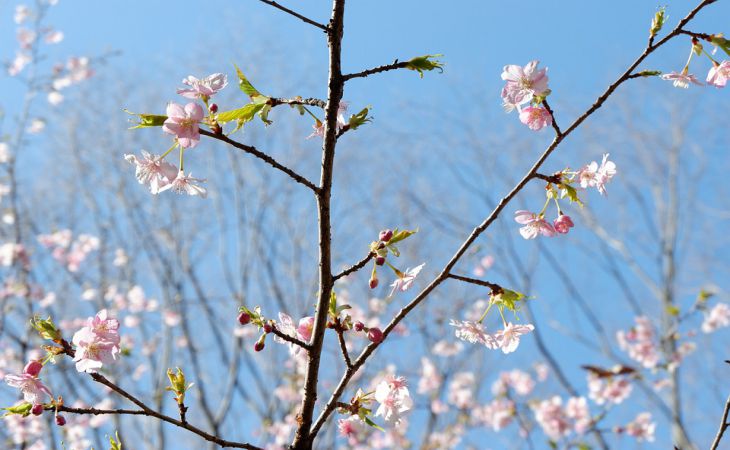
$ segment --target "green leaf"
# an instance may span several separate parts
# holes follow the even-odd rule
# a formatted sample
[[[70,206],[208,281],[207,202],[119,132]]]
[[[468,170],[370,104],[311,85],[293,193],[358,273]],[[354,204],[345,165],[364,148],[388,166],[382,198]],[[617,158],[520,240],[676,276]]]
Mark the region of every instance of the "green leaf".
[[[414,70],[419,72],[419,76],[423,79],[423,72],[428,71],[437,70],[442,74],[444,64],[436,59],[431,59],[443,56],[442,54],[434,54],[432,55],[426,55],[414,58],[407,62],[406,68],[410,70]]]
[[[583,204],[579,197],[576,189],[569,185],[565,184],[561,184],[560,187],[561,188],[560,193],[560,198],[568,198],[571,203],[576,203],[583,207]]]
[[[118,435],[118,430],[116,433],[115,431],[116,441],[114,437],[108,436],[109,440],[110,446],[109,450],[122,450],[122,443]]]
[[[722,49],[726,53],[730,56],[730,40],[724,38],[723,34],[716,34],[711,36],[710,41],[712,44]]]
[[[372,117],[368,117],[369,107],[366,107],[356,114],[351,115],[348,123],[349,129],[353,130],[366,123],[372,121]]]
[[[680,312],[680,309],[675,305],[668,305],[666,308],[667,315],[668,314],[672,316],[678,316]]]
[[[167,119],[167,115],[142,114],[134,113],[126,109],[124,109],[125,112],[131,115],[137,116],[139,123],[129,129],[134,129],[150,127],[157,127],[162,126]]]
[[[252,120],[257,112],[258,112],[263,108],[263,104],[250,103],[240,108],[219,113],[216,117],[216,120],[221,123],[229,122],[235,120],[244,123]]]
[[[697,300],[699,302],[704,302],[715,295],[715,293],[704,289],[701,289],[701,290],[698,295]]]
[[[652,21],[650,29],[650,37],[654,37],[662,28],[666,21],[668,17],[665,13],[665,7],[662,5],[656,13]]]
[[[389,243],[387,246],[387,247],[394,256],[398,257],[400,256],[400,252],[398,248],[395,246]]]
[[[364,420],[366,424],[372,427],[384,432],[385,430],[374,422],[368,417],[364,417]]]
[[[518,304],[521,300],[525,298],[525,295],[519,292],[505,289],[500,293],[493,296],[493,301],[503,306],[513,312],[519,310],[519,306]]]
[[[273,122],[268,119],[268,114],[271,110],[271,106],[267,104],[265,104],[258,113],[259,116],[266,126],[270,125]]]
[[[24,417],[29,415],[32,408],[32,404],[28,403],[22,403],[22,404],[10,407],[0,408],[0,410],[8,411],[1,417],[12,415],[20,415]]]
[[[406,239],[411,236],[415,234],[419,231],[418,229],[412,230],[400,230],[400,231],[396,228],[394,231],[393,235],[388,243],[391,244],[397,243]]]
[[[661,75],[663,73],[661,71],[653,70],[646,70],[636,73],[636,76],[644,77],[648,77],[657,76]]]
[[[263,96],[250,82],[241,71],[238,66],[234,64],[237,74],[239,81],[239,88],[250,97],[253,99],[258,96]]]

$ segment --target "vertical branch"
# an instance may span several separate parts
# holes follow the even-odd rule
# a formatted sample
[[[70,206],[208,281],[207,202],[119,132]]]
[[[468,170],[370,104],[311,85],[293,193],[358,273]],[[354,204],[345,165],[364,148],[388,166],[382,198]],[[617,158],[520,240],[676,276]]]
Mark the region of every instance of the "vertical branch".
[[[310,343],[311,349],[309,353],[305,379],[304,396],[298,420],[299,425],[292,445],[292,449],[312,449],[312,440],[310,430],[313,419],[313,412],[317,397],[317,386],[320,361],[326,328],[327,314],[332,287],[334,282],[331,265],[331,228],[330,205],[335,151],[337,140],[337,115],[344,88],[344,81],[341,71],[341,45],[343,30],[345,0],[334,0],[328,35],[329,59],[328,94],[325,115],[325,126],[322,153],[322,163],[319,189],[316,193],[318,213],[319,263],[319,291],[312,337]]]

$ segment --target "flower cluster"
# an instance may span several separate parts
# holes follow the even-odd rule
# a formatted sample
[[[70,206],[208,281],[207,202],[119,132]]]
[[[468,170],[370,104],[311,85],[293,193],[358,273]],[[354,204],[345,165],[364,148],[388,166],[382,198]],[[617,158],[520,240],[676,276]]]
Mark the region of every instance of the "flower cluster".
[[[10,374],[5,375],[4,380],[10,386],[19,389],[23,396],[24,401],[29,403],[37,409],[36,405],[40,406],[40,412],[43,410],[42,405],[46,396],[53,398],[53,394],[50,390],[38,377],[43,367],[41,361],[30,361],[25,367],[22,373],[16,375]]]
[[[397,424],[401,421],[402,414],[410,410],[413,406],[413,402],[410,395],[405,378],[392,375],[387,375],[385,379],[378,384],[375,390],[374,397],[376,401],[380,404],[374,416],[382,416],[386,421]]]
[[[619,330],[616,335],[616,338],[620,348],[628,353],[629,357],[641,364],[646,368],[650,369],[654,368],[658,365],[660,358],[656,342],[654,329],[649,319],[643,315],[635,318],[635,326],[627,331]]]
[[[400,252],[395,244],[400,242],[415,234],[418,230],[396,230],[385,229],[380,232],[378,241],[371,242],[370,247],[370,252],[373,257],[374,262],[369,283],[370,289],[375,289],[379,284],[379,280],[377,274],[377,267],[386,265],[395,273],[396,278],[391,285],[390,298],[397,291],[405,291],[410,288],[418,275],[425,265],[424,263],[413,268],[409,268],[404,271],[399,270],[386,260],[390,253],[396,257],[400,256]]]
[[[113,318],[109,318],[106,310],[101,310],[93,318],[88,318],[85,325],[73,335],[72,341],[75,346],[75,355],[76,369],[81,372],[95,373],[105,365],[110,363],[118,358],[120,350],[119,322]]]
[[[501,94],[505,111],[509,112],[518,109],[520,121],[531,129],[536,131],[552,124],[552,113],[542,104],[544,100],[550,93],[548,86],[547,68],[537,70],[538,61],[532,61],[523,67],[516,65],[508,65],[504,67],[501,77],[506,82]]]
[[[674,87],[686,89],[692,84],[703,86],[703,83],[699,81],[695,75],[689,73],[689,69],[691,61],[695,55],[700,56],[704,55],[709,58],[712,65],[706,77],[706,84],[718,88],[724,88],[730,78],[730,61],[726,60],[719,62],[709,53],[705,49],[698,39],[693,37],[690,53],[687,61],[682,70],[678,72],[674,71],[661,76],[662,79],[672,82]],[[712,44],[719,46],[726,50],[726,46],[721,44],[727,42],[721,35],[709,35],[706,39]]]
[[[730,306],[726,303],[717,303],[710,311],[705,314],[701,329],[705,333],[711,333],[722,327],[726,327],[730,326]]]
[[[563,213],[559,201],[567,198],[571,203],[575,202],[582,206],[576,186],[582,189],[596,188],[602,195],[606,194],[606,184],[616,175],[616,166],[614,162],[608,160],[608,154],[604,154],[600,166],[595,160],[576,171],[566,169],[549,177],[544,177],[548,182],[546,188],[546,200],[542,209],[539,213],[523,210],[515,211],[515,221],[523,226],[519,229],[521,236],[525,239],[533,239],[539,236],[551,237],[561,234],[567,234],[574,224],[570,216]],[[545,213],[552,200],[557,208],[557,217],[551,222],[545,219]]]
[[[71,272],[77,272],[81,264],[86,258],[88,254],[98,249],[100,244],[99,238],[86,234],[81,234],[74,240],[71,230],[65,229],[48,234],[39,235],[37,239],[40,244],[51,249],[53,258],[65,266]]]

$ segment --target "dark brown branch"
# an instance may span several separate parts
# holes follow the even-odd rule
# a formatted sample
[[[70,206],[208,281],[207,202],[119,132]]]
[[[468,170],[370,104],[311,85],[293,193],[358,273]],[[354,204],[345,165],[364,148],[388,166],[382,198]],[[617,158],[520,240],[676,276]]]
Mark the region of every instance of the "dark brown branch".
[[[540,173],[535,173],[532,177],[537,178],[543,180],[549,183],[557,184],[561,183],[562,179],[562,175],[561,173],[557,173],[553,175],[547,175]]]
[[[562,135],[562,133],[556,121],[556,120],[553,109],[552,109],[547,101],[547,99],[546,99],[541,103],[543,103],[548,112],[550,113],[551,117],[551,124],[556,133],[557,137],[558,136]]]
[[[447,278],[450,278],[468,283],[490,288],[494,292],[498,292],[502,291],[502,287],[500,285],[486,281],[481,280],[463,276],[461,276],[449,273]]]
[[[709,41],[712,39],[712,35],[704,33],[699,33],[686,30],[682,29],[683,30],[679,30],[679,34],[683,34],[700,39],[707,40],[705,41]]]
[[[338,337],[340,347],[346,366],[348,369],[352,367],[352,363],[347,349],[343,330],[340,328],[336,328],[335,330]]]
[[[298,346],[308,351],[311,351],[311,346],[308,344],[294,337],[288,335],[284,333],[277,329],[273,324],[271,333],[275,335],[283,340]]]
[[[396,59],[393,63],[385,65],[380,66],[360,72],[349,74],[342,75],[345,81],[355,78],[366,77],[373,74],[404,68],[406,68],[409,62],[400,62]]]
[[[252,146],[246,145],[233,140],[222,134],[218,134],[205,130],[201,129],[200,134],[219,140],[254,156],[260,159],[275,168],[283,172],[295,181],[307,187],[315,192],[319,191],[318,187],[304,177],[293,170],[283,165],[267,154],[260,151]]]
[[[368,255],[357,263],[341,272],[333,277],[333,282],[339,279],[347,276],[361,269],[373,258],[374,255],[371,251]]]
[[[726,429],[730,426],[730,423],[728,423],[728,416],[730,413],[730,398],[729,396],[725,404],[720,426],[716,435],[711,445],[710,450],[715,450],[717,449]]]
[[[292,10],[281,5],[275,1],[269,0],[258,0],[264,3],[276,8],[301,20],[304,22],[314,26],[321,29],[326,32],[329,32],[329,27],[323,24],[319,23],[300,14]]]
[[[287,105],[301,105],[312,106],[324,109],[327,103],[323,100],[314,98],[307,98],[295,97],[290,99],[284,98],[270,98],[268,104],[273,107],[286,104]]]
[[[603,92],[594,103],[567,128],[562,134],[558,134],[529,170],[507,195],[501,199],[499,203],[485,220],[473,230],[442,270],[414,299],[399,311],[383,331],[384,339],[379,343],[371,343],[362,352],[353,363],[353,367],[346,371],[315,423],[311,432],[312,438],[317,434],[331,413],[335,410],[337,402],[354,374],[386,339],[390,332],[437,287],[448,278],[451,270],[476,240],[498,217],[501,212],[510,202],[528,183],[535,175],[547,159],[565,138],[569,135],[597,110],[601,107],[620,85],[629,80],[632,73],[648,56],[674,37],[678,35],[685,25],[702,9],[717,0],[703,0],[683,19],[677,25],[672,32],[656,43],[648,45],[640,56],[626,69],[624,73]]]

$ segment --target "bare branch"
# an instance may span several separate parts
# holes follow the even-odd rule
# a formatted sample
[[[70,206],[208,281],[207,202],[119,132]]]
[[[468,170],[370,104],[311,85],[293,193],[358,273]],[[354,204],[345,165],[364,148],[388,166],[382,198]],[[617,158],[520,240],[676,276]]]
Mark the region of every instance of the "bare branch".
[[[352,367],[352,363],[347,349],[343,331],[341,328],[336,328],[336,334],[337,334],[340,347],[346,366],[348,369]]]
[[[300,14],[292,10],[281,5],[275,1],[269,0],[258,0],[264,3],[276,8],[301,20],[304,22],[314,26],[321,29],[326,32],[329,32],[329,27],[323,24],[319,23]]]
[[[725,431],[730,425],[728,422],[728,416],[730,413],[730,395],[725,404],[720,426],[718,431],[711,445],[710,450],[715,450],[717,449]]]
[[[498,292],[502,290],[501,286],[497,284],[486,281],[481,280],[463,276],[452,274],[448,274],[448,277],[457,280],[472,284],[490,288],[494,292]]]
[[[374,256],[374,255],[371,251],[367,256],[352,266],[344,270],[338,274],[333,276],[333,282],[339,279],[347,276],[363,268]]]
[[[298,346],[308,351],[312,350],[310,345],[294,337],[288,335],[284,333],[277,329],[273,324],[271,333],[275,334],[275,335],[283,340]]]
[[[396,59],[393,63],[380,66],[360,72],[349,74],[342,75],[345,81],[355,78],[366,77],[370,75],[379,73],[389,71],[395,70],[407,67],[408,62],[400,62]]]

